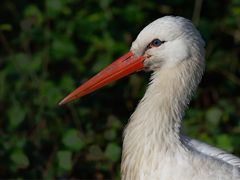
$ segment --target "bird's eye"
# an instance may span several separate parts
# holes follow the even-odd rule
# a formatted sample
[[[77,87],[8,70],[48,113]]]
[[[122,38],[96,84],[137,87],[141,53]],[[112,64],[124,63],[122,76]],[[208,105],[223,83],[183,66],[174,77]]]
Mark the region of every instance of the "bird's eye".
[[[162,41],[158,39],[155,39],[151,41],[146,48],[146,50],[147,50],[154,47],[158,47],[166,41]]]
[[[158,47],[164,42],[158,39],[154,39],[150,44],[150,47]]]

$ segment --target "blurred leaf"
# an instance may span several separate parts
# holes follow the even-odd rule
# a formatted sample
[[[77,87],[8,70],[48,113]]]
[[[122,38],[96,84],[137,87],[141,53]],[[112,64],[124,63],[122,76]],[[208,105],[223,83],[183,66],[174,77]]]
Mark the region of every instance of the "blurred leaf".
[[[106,148],[106,149],[104,153],[105,155],[110,161],[115,162],[119,159],[121,152],[121,148],[115,143],[109,143]]]
[[[235,109],[232,103],[228,101],[225,100],[227,99],[222,99],[218,102],[220,106],[220,107],[224,108],[224,112],[230,114],[235,112]]]
[[[84,107],[80,107],[82,108],[78,108],[79,115],[81,116],[85,116],[85,117],[89,115],[91,113],[91,109]]]
[[[47,0],[46,2],[46,6],[48,14],[48,16],[53,17],[57,16],[61,11],[63,7],[63,5],[64,5],[62,0]]]
[[[5,31],[11,31],[12,29],[12,28],[11,24],[0,24],[0,30]]]
[[[105,139],[110,140],[114,140],[116,137],[116,131],[113,129],[109,129],[105,131],[104,134]]]
[[[103,69],[105,67],[110,63],[111,59],[111,55],[107,54],[103,55],[99,55],[99,57],[94,65],[92,69],[93,72],[96,73]]]
[[[18,168],[16,169],[21,168],[27,168],[29,165],[29,160],[25,153],[21,150],[19,149],[14,150],[11,154],[10,157],[10,158],[14,164],[14,167]]]
[[[201,133],[199,137],[199,139],[203,141],[204,142],[209,143],[207,144],[212,144],[213,146],[214,143],[212,138],[206,133]]]
[[[214,107],[210,109],[206,112],[206,117],[207,121],[214,125],[217,125],[218,124],[220,120],[222,115],[222,111],[218,108],[216,107]]]
[[[19,73],[19,74],[24,75],[32,74],[31,73],[32,69],[28,66],[30,62],[30,58],[27,54],[23,53],[17,53],[13,55],[10,58],[11,62],[13,66]]]
[[[65,90],[70,92],[71,91],[74,89],[74,82],[72,77],[65,75],[67,76],[64,76],[61,80],[61,85],[62,89],[66,89]]]
[[[41,12],[38,8],[38,7],[34,5],[31,5],[27,6],[27,7],[24,12],[24,15],[27,17],[31,17],[36,18],[33,20],[35,20],[37,24],[41,24],[43,21],[43,16]]]
[[[73,151],[78,151],[82,149],[85,145],[85,143],[81,137],[80,139],[79,132],[77,130],[73,129],[69,129],[64,135],[63,139],[62,140],[63,144],[68,148]]]
[[[232,10],[234,15],[239,16],[240,16],[240,7],[238,5],[236,8],[235,6]]]
[[[102,160],[103,155],[104,156],[102,151],[100,147],[96,145],[91,145],[89,148],[89,154],[88,159],[95,160]]]
[[[72,153],[69,151],[58,151],[57,154],[58,164],[59,168],[63,171],[70,171],[72,168]]]
[[[126,8],[124,12],[123,11],[123,15],[127,21],[132,22],[141,22],[142,19],[143,21],[144,17],[144,11],[141,10],[138,5],[134,4],[129,4]],[[132,14],[135,14],[135,16],[132,16]]]
[[[114,0],[103,0],[100,2],[100,6],[104,9],[107,9],[105,8],[109,7],[110,3]]]
[[[217,139],[217,143],[218,147],[219,147],[226,150],[226,151],[231,152],[233,149],[230,137],[229,136],[225,134],[222,134],[218,136]]]
[[[15,129],[16,128],[23,122],[26,115],[26,110],[21,106],[17,103],[14,103],[12,107],[8,109],[7,114],[8,116],[9,126],[11,129]]]
[[[40,102],[44,101],[45,104],[50,107],[56,107],[57,103],[59,102],[63,95],[61,93],[58,87],[53,84],[53,82],[49,81],[44,81],[46,82],[42,82],[40,89],[40,93],[39,98],[41,98]]]
[[[54,40],[52,44],[52,50],[51,52],[54,58],[59,60],[60,59],[67,58],[68,60],[71,56],[75,55],[76,51],[77,51],[75,47],[75,46],[71,40],[66,37],[59,37],[55,39]]]
[[[116,116],[112,115],[108,116],[107,126],[111,128],[112,129],[116,129],[116,130],[121,128],[122,126],[122,124]]]

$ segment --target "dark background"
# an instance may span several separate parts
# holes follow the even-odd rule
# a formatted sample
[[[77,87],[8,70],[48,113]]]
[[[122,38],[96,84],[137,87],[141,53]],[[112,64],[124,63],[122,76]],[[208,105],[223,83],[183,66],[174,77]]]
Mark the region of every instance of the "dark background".
[[[121,0],[117,1],[109,0],[93,0],[89,1],[77,0],[55,0],[29,1],[25,0],[11,1],[1,1],[0,12],[0,144],[0,178],[69,178],[118,179],[119,173],[122,138],[122,131],[135,107],[145,91],[150,74],[144,72],[132,75],[65,106],[60,108],[57,104],[62,98],[87,79],[118,57],[129,50],[131,43],[144,26],[163,15],[178,15],[191,19],[200,31],[206,42],[206,61],[207,65],[205,74],[198,90],[192,101],[184,119],[184,130],[186,134],[226,150],[239,156],[240,152],[240,28],[240,0],[223,0],[219,1],[195,0],[165,0],[151,1]]]

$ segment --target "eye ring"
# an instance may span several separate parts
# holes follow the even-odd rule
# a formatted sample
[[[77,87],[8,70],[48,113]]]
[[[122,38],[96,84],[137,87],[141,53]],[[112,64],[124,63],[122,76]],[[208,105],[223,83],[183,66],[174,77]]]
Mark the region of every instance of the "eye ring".
[[[155,39],[153,40],[152,41],[149,45],[151,47],[158,47],[165,42],[158,39]]]

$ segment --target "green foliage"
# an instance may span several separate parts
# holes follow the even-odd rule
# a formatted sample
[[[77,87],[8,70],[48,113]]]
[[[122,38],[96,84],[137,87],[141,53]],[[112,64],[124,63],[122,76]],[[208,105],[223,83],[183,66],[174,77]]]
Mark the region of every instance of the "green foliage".
[[[107,147],[105,151],[105,155],[110,161],[115,162],[119,159],[121,152],[120,147],[115,143],[109,143],[107,146]]]
[[[15,171],[20,168],[27,168],[29,165],[29,161],[27,156],[19,149],[15,149],[14,152],[11,153],[10,158],[11,159],[13,164],[12,164],[13,166],[11,167],[13,171]]]
[[[26,115],[26,111],[22,109],[22,107],[17,103],[16,103],[11,107],[9,108],[7,112],[8,128],[13,130],[17,128],[24,119]]]
[[[0,159],[0,177],[15,179],[53,179],[57,178],[86,179],[119,179],[122,135],[123,128],[145,90],[149,75],[135,74],[94,93],[63,107],[57,105],[62,98],[91,76],[128,50],[139,31],[151,21],[167,14],[179,15],[193,20],[206,41],[206,71],[202,82],[185,116],[184,125],[184,130],[187,135],[205,141],[240,156],[240,90],[240,65],[239,61],[240,29],[239,25],[240,13],[240,0],[232,0],[220,2],[216,1],[183,0],[145,1],[140,2],[135,0],[123,1],[104,0],[100,1],[56,0],[47,0],[43,1],[1,1],[0,36],[0,111],[1,115],[0,128]]]
[[[77,130],[73,129],[69,129],[64,135],[64,137],[62,139],[63,144],[68,148],[73,151],[80,151],[85,145],[84,146],[84,141],[83,139],[79,137],[78,133],[80,133]]]
[[[64,173],[66,171],[70,171],[72,168],[72,152],[70,151],[58,151],[57,153],[58,165],[60,172],[59,170],[60,174],[62,172]]]

